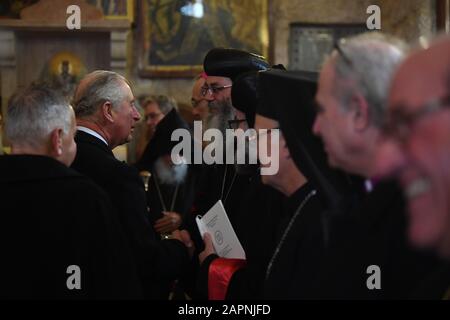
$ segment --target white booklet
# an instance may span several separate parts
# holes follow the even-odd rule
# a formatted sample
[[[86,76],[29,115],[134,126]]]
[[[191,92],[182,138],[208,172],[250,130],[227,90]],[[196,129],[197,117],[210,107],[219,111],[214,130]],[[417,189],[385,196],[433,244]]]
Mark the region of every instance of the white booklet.
[[[202,238],[207,231],[211,236],[214,247],[218,255],[225,258],[245,259],[245,253],[229,220],[221,200],[220,200],[203,216],[197,216],[196,221]]]

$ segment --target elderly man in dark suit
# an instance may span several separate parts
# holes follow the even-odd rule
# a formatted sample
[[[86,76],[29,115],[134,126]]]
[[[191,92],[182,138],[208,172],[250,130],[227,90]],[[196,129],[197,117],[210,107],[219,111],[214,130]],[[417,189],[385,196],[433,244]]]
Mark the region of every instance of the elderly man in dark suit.
[[[96,71],[87,75],[80,83],[75,93],[73,104],[77,120],[78,130],[76,141],[78,145],[78,152],[72,167],[90,177],[109,194],[114,205],[117,210],[122,228],[131,246],[144,289],[144,297],[162,299],[168,298],[160,295],[160,284],[175,280],[182,272],[189,260],[189,253],[188,248],[192,246],[188,232],[173,231],[171,240],[160,241],[156,235],[149,221],[144,185],[136,169],[116,159],[111,150],[120,145],[130,141],[133,129],[140,116],[134,104],[134,97],[129,84],[125,78],[116,73],[107,71]]]
[[[68,168],[75,156],[76,146],[74,141],[75,119],[73,111],[62,96],[43,85],[33,85],[11,98],[7,111],[6,133],[11,143],[12,149],[11,155],[0,156],[0,193],[2,197],[2,221],[0,225],[0,249],[2,253],[0,297],[11,299],[58,299],[137,298],[141,297],[141,290],[128,246],[112,213],[113,209],[107,195],[89,179]]]

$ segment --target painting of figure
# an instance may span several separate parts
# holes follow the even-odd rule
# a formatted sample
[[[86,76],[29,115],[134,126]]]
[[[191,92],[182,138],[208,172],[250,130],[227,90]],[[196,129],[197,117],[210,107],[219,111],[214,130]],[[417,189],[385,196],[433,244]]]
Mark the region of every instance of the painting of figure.
[[[143,24],[143,46],[144,50],[141,57],[143,67],[153,71],[164,70],[175,70],[192,69],[192,67],[201,65],[205,55],[212,47],[231,47],[245,50],[267,56],[268,34],[267,0],[189,0],[145,0],[142,11],[144,15]]]
[[[130,16],[130,8],[132,8],[133,0],[88,0],[87,2],[99,8],[101,8],[106,18],[112,18],[116,17],[117,18],[122,17],[122,18]]]

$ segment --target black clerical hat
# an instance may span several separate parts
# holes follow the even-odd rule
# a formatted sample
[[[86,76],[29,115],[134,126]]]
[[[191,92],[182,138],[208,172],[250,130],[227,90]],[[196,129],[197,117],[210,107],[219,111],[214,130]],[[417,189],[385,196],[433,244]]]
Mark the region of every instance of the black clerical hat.
[[[213,76],[228,77],[233,81],[240,74],[250,71],[254,71],[265,70],[269,68],[269,65],[265,58],[259,55],[236,49],[226,48],[213,48],[206,54],[203,65],[205,71],[208,76]]]
[[[259,71],[252,71],[241,74],[233,81],[233,86],[231,91],[231,95],[233,107],[245,113],[247,122],[250,128],[254,127],[255,116],[256,108],[258,104],[258,94],[257,87],[258,75]]]
[[[326,155],[321,140],[313,134],[312,129],[316,113],[314,99],[317,87],[318,73],[271,70],[259,73],[259,86],[260,102],[257,113],[278,121],[282,132],[286,140],[289,151],[298,168],[319,192],[326,204],[332,207],[336,207],[340,199],[340,191],[349,189],[348,178],[343,172],[329,168]]]
[[[172,109],[158,124],[151,139],[147,145],[142,157],[137,166],[141,170],[150,170],[154,162],[160,157],[164,155],[171,154],[172,149],[180,142],[178,141],[171,141],[172,132],[178,129],[185,129],[189,130],[187,123],[181,118],[176,109]]]

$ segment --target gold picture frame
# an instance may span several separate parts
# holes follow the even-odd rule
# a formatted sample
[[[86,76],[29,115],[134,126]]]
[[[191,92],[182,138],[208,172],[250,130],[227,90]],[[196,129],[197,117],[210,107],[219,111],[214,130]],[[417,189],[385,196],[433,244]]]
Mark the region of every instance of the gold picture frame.
[[[123,19],[127,19],[132,22],[134,21],[134,7],[135,3],[134,0],[87,0],[88,3],[93,5],[101,9],[104,15],[104,19],[110,19],[114,20]]]
[[[139,53],[139,73],[140,77],[163,78],[182,78],[193,77],[201,71],[203,59],[207,52],[214,47],[230,47],[250,51],[267,57],[269,53],[269,33],[268,0],[193,0],[189,1],[173,0],[144,0],[138,3],[140,12],[139,23],[141,37]]]

